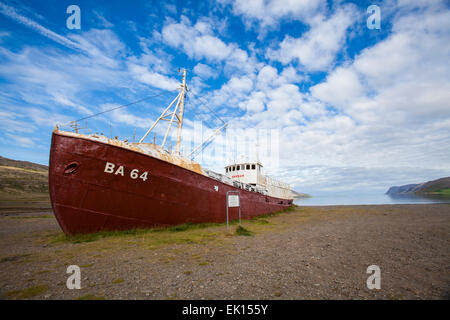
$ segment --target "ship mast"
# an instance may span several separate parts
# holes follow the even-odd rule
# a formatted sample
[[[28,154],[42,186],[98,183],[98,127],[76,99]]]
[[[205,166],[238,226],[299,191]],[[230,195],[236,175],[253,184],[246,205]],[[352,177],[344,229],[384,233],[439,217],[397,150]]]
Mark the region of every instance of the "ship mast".
[[[178,126],[177,134],[177,138],[175,150],[177,154],[180,154],[181,136],[181,131],[183,122],[184,106],[184,100],[186,93],[188,90],[186,86],[186,69],[183,69],[181,88],[180,92],[158,118],[155,122],[142,138],[140,139],[139,143],[142,143],[143,141],[156,125],[161,120],[169,121],[169,124],[161,146],[164,148],[172,126],[173,122],[176,121]],[[176,102],[174,110],[172,112],[171,109],[175,102]]]
[[[177,138],[175,150],[177,154],[180,154],[181,134],[181,131],[183,122],[184,106],[184,100],[186,93],[187,89],[186,84],[186,69],[183,69],[182,83],[181,88],[180,105],[178,117],[178,123]]]
[[[183,122],[184,110],[184,102],[188,89],[186,85],[186,69],[183,69],[182,80],[180,87],[180,92],[163,112],[145,134],[139,141],[141,144],[147,136],[154,128],[160,120],[170,121],[164,137],[161,147],[164,148],[172,126],[173,122],[176,121],[177,123],[177,138],[175,148],[175,153],[180,155],[181,138],[181,134]],[[221,130],[227,127],[227,123],[219,118],[224,124],[216,130],[204,141],[191,152],[188,154],[188,158],[192,156],[213,140],[216,135],[218,135]],[[172,107],[175,103],[175,108],[173,109]]]

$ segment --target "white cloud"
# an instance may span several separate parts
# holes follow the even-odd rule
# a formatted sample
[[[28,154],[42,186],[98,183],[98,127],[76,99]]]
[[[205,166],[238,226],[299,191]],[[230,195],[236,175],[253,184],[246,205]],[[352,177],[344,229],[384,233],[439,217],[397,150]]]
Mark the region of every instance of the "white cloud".
[[[319,84],[311,88],[311,91],[313,95],[322,101],[329,103],[336,107],[344,107],[350,103],[363,98],[364,89],[358,78],[358,74],[353,70],[346,68],[337,68],[327,77],[327,81]]]
[[[164,26],[161,33],[162,39],[165,43],[172,47],[180,49],[191,59],[196,60],[206,59],[209,63],[215,63],[218,69],[216,72],[221,73],[218,64],[224,63],[224,73],[230,75],[234,75],[235,73],[246,74],[253,72],[257,67],[257,62],[255,57],[251,56],[244,50],[234,43],[226,43],[214,34],[214,30],[223,28],[220,24],[214,23],[211,19],[201,18],[193,25],[187,17],[181,15],[180,22],[175,22],[170,20]]]
[[[35,131],[36,127],[25,120],[25,116],[19,113],[7,110],[4,105],[5,110],[0,110],[0,126],[2,132],[17,133],[22,133],[20,134],[29,133]]]
[[[267,104],[269,109],[280,113],[285,112],[291,109],[299,109],[303,99],[303,95],[299,92],[299,88],[295,85],[289,84],[285,84],[281,86],[268,92],[267,96],[269,100]]]
[[[264,111],[265,107],[265,103],[266,97],[265,93],[260,91],[258,91],[252,93],[248,100],[239,104],[239,107],[246,110],[251,113],[255,113]]]
[[[179,87],[179,82],[164,75],[154,72],[150,71],[145,67],[134,64],[130,64],[129,69],[132,75],[133,75],[142,82],[150,85],[154,87],[170,91],[176,91]]]
[[[297,86],[291,83],[293,81],[301,81],[302,77],[297,74],[291,67],[284,69],[280,75],[275,67],[268,65],[264,65],[252,79],[253,86],[247,86],[250,91],[254,86],[255,90],[251,95],[238,96],[242,99],[237,105],[242,109],[247,111],[252,122],[259,121],[266,121],[262,119],[265,119],[272,122],[271,126],[276,125],[284,126],[287,122],[273,122],[274,119],[280,118],[282,114],[291,111],[290,115],[291,119],[290,123],[303,120],[303,116],[301,116],[298,110],[294,112],[290,109],[300,109],[303,102],[303,96]],[[246,77],[248,85],[251,77]],[[231,79],[228,85],[233,88]],[[224,94],[223,87],[219,94]],[[260,114],[254,114],[260,112]]]
[[[328,76],[326,81],[311,88],[312,95],[366,123],[374,123],[378,121],[389,122],[398,125],[437,120],[450,115],[450,69],[447,62],[450,55],[450,34],[445,23],[436,25],[435,21],[445,21],[450,18],[450,11],[442,11],[428,10],[421,13],[411,13],[396,20],[393,27],[394,33],[385,40],[370,48],[365,49],[349,66],[336,69]],[[410,25],[411,20],[420,21],[424,23]],[[447,33],[441,34],[447,28]]]
[[[226,59],[232,51],[232,47],[227,45],[217,37],[213,36],[211,26],[203,21],[199,21],[193,26],[187,17],[182,16],[179,23],[172,22],[165,25],[162,30],[162,35],[163,39],[167,44],[176,48],[181,48],[189,57],[197,59],[205,58],[212,61],[220,61]]]
[[[201,77],[202,79],[217,78],[218,74],[217,72],[207,65],[200,63],[198,63],[194,68],[193,70],[194,74],[195,74]]]
[[[281,18],[287,19],[307,21],[319,11],[323,9],[326,5],[326,1],[322,0],[271,0],[267,1],[263,0],[256,0],[252,1],[244,0],[234,0],[232,3],[233,10],[235,14],[243,16],[247,23],[251,23],[254,21],[258,21],[263,27],[276,25]]]
[[[270,59],[282,62],[283,64],[287,64],[293,61],[297,61],[305,68],[310,71],[325,70],[333,63],[337,53],[341,50],[345,43],[348,28],[357,20],[356,8],[352,5],[346,5],[338,9],[331,17],[327,19],[322,16],[315,17],[311,22],[310,30],[305,33],[299,38],[294,38],[288,35],[284,39],[277,50],[269,49],[266,56]]]
[[[450,66],[447,61],[450,54],[450,10],[431,5],[418,10],[399,10],[393,19],[392,34],[385,39],[364,50],[352,60],[330,72],[324,81],[311,87],[309,92],[303,93],[291,82],[300,82],[304,79],[290,69],[280,73],[272,66],[263,66],[255,78],[255,92],[241,100],[239,106],[247,112],[234,124],[241,127],[276,128],[280,130],[280,147],[287,152],[280,152],[281,168],[292,168],[282,177],[299,186],[301,191],[316,190],[353,190],[368,189],[385,191],[390,185],[424,181],[447,175],[450,169],[450,141],[449,137],[450,117]],[[294,170],[299,167],[308,168],[304,170]]]
[[[109,110],[113,110],[111,113],[111,117],[114,122],[118,123],[122,123],[131,126],[135,128],[145,128],[149,127],[154,120],[148,118],[144,118],[133,114],[123,109],[118,109],[119,105],[117,104],[106,103],[101,105],[100,109],[105,111]]]
[[[79,49],[78,45],[72,41],[67,38],[60,35],[44,27],[38,23],[24,16],[17,13],[16,9],[12,7],[0,2],[0,12],[10,18],[35,30],[42,35],[58,43],[70,48],[75,49]]]
[[[6,134],[6,136],[10,139],[14,141],[21,146],[28,148],[35,147],[36,144],[35,143],[33,139],[31,138],[20,136],[15,135],[11,134]]]
[[[104,15],[94,10],[93,13],[97,19],[100,23],[100,27],[101,26],[105,28],[111,28],[115,25],[114,24],[107,20],[104,16]]]

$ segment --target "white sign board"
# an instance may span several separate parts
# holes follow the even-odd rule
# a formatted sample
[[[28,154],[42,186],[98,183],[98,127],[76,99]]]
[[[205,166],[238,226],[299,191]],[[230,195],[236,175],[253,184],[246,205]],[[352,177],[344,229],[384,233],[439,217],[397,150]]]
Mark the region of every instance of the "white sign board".
[[[228,207],[238,207],[240,206],[239,199],[239,195],[228,195]]]

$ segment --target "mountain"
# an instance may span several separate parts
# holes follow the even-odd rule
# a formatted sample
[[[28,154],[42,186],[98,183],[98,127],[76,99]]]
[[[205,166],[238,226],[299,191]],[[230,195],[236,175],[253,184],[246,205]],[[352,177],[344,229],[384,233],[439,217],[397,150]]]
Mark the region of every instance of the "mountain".
[[[49,199],[48,190],[48,166],[37,164],[31,162],[14,160],[6,158],[0,156],[0,202],[6,203],[12,201],[43,201]]]
[[[418,194],[449,194],[450,190],[450,177],[445,177],[439,179],[422,183],[415,184],[411,184],[400,186],[396,186],[390,187],[386,194],[409,194],[413,193]]]
[[[26,161],[14,160],[6,158],[0,156],[0,166],[4,166],[15,167],[19,168],[35,170],[46,171],[48,170],[48,166],[43,165],[30,162]]]

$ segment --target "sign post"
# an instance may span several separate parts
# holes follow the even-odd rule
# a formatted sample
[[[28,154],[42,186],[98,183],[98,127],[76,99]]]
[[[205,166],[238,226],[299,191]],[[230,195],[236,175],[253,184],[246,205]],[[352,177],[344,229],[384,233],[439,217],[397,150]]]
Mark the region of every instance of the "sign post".
[[[241,224],[241,219],[240,200],[240,195],[239,191],[228,191],[227,194],[227,219],[227,232],[229,232],[229,216],[228,209],[231,207],[238,207],[239,209],[239,224]]]

